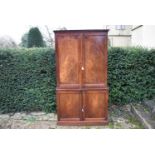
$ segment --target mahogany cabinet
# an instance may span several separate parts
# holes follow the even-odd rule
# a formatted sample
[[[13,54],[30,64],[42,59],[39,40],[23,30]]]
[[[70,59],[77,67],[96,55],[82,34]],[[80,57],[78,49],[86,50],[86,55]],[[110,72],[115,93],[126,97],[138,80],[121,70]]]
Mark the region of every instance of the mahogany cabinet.
[[[58,121],[58,125],[102,125],[108,123],[108,98],[107,75],[107,43],[108,39],[107,36],[108,30],[61,30],[59,31],[54,31],[55,35],[56,59],[57,85],[56,89],[57,105]]]

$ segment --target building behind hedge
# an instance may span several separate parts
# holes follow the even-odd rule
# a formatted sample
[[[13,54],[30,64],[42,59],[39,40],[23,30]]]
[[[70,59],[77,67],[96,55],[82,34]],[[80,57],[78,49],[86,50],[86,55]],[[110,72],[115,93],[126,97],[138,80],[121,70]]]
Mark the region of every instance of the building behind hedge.
[[[123,47],[136,46],[140,46],[150,48],[155,48],[155,25],[105,25],[104,28],[110,30],[109,33],[109,46],[114,47]]]
[[[132,28],[132,45],[135,46],[141,46],[151,48],[155,48],[155,25],[133,25]]]
[[[108,34],[109,40],[109,46],[114,47],[124,47],[131,46],[131,35],[132,25],[105,25],[104,27],[105,29],[109,29],[110,30]]]

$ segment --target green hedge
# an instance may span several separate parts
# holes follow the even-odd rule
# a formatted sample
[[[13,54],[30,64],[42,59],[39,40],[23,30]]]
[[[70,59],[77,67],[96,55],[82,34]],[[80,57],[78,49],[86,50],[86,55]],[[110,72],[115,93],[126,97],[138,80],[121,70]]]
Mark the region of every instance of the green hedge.
[[[110,103],[119,103],[123,104],[137,101],[141,101],[146,99],[150,99],[154,97],[155,97],[155,49],[150,50],[143,48],[139,48],[134,47],[130,48],[110,48],[108,54],[108,81],[110,92]]]
[[[45,48],[32,48],[28,49],[0,49],[0,113],[16,112],[25,111],[29,112],[32,111],[38,111],[55,112],[55,89],[56,85],[55,70],[55,55],[53,50]],[[155,50],[151,50],[140,48],[110,48],[108,54],[108,81],[110,93],[109,96],[110,97],[109,101],[112,103],[123,104],[135,101],[141,101],[147,98],[150,99],[155,96]]]
[[[41,110],[49,112],[55,111],[55,65],[54,52],[52,49],[40,48],[31,48],[29,49],[0,49],[0,113],[16,112],[25,111],[29,112],[32,111],[39,111]]]

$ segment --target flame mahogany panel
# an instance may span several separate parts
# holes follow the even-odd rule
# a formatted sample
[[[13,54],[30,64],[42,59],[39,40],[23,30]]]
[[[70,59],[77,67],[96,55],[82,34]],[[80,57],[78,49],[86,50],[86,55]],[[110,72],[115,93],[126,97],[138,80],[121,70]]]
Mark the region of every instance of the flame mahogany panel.
[[[57,53],[59,58],[58,63],[59,68],[58,77],[58,81],[59,87],[80,87],[80,73],[79,75],[80,67],[80,59],[81,61],[80,52],[81,39],[77,34],[74,34],[70,35],[58,35],[56,39],[57,45]]]
[[[81,118],[81,93],[78,91],[59,91],[58,94],[59,94],[58,97],[59,103],[58,101],[59,106],[58,104],[59,109],[58,110],[59,118],[60,122],[62,119],[63,121],[68,120],[80,120]]]
[[[84,92],[84,106],[85,112],[84,116],[85,120],[97,119],[96,118],[103,120],[101,119],[107,119],[107,107],[108,109],[107,100],[108,96],[107,91],[102,90],[98,91],[100,90],[88,90]]]
[[[83,44],[84,50],[84,66],[85,70],[84,79],[84,86],[86,87],[90,87],[92,86],[97,87],[101,87],[105,85],[106,86],[107,75],[106,70],[106,59],[107,59],[106,55],[107,49],[107,37],[102,35],[95,35],[87,34],[89,35],[84,35],[84,40]]]

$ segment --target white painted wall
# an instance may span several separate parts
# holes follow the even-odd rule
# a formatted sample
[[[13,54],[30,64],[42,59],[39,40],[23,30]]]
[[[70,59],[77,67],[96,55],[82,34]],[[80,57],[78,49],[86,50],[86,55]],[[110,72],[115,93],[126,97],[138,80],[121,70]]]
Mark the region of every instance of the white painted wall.
[[[121,36],[109,36],[110,44],[112,47],[126,47],[131,46],[131,37]]]
[[[146,25],[148,26],[144,26],[143,29],[143,46],[150,47],[148,48],[153,48],[154,47],[155,49],[155,25]]]
[[[116,29],[116,25],[111,25],[107,26],[107,29],[111,30],[109,31],[109,35],[126,35],[124,36],[128,35],[132,35],[131,34],[132,25],[125,25],[124,24],[125,28],[124,30],[118,30]]]
[[[132,42],[132,46],[142,46],[143,44],[143,27],[144,26],[140,27],[132,31],[132,40],[131,38]],[[136,28],[135,26],[134,28]],[[138,26],[138,25],[137,24],[137,26]]]
[[[132,46],[141,46],[149,48],[155,48],[155,25],[143,25],[143,26],[136,29],[132,31]]]
[[[110,29],[109,30],[108,36],[110,41],[110,45],[113,47],[123,47],[130,46],[131,44],[131,33],[132,25],[125,25],[125,29],[123,30],[118,30],[116,29],[116,25],[106,25],[102,28],[106,29]]]

